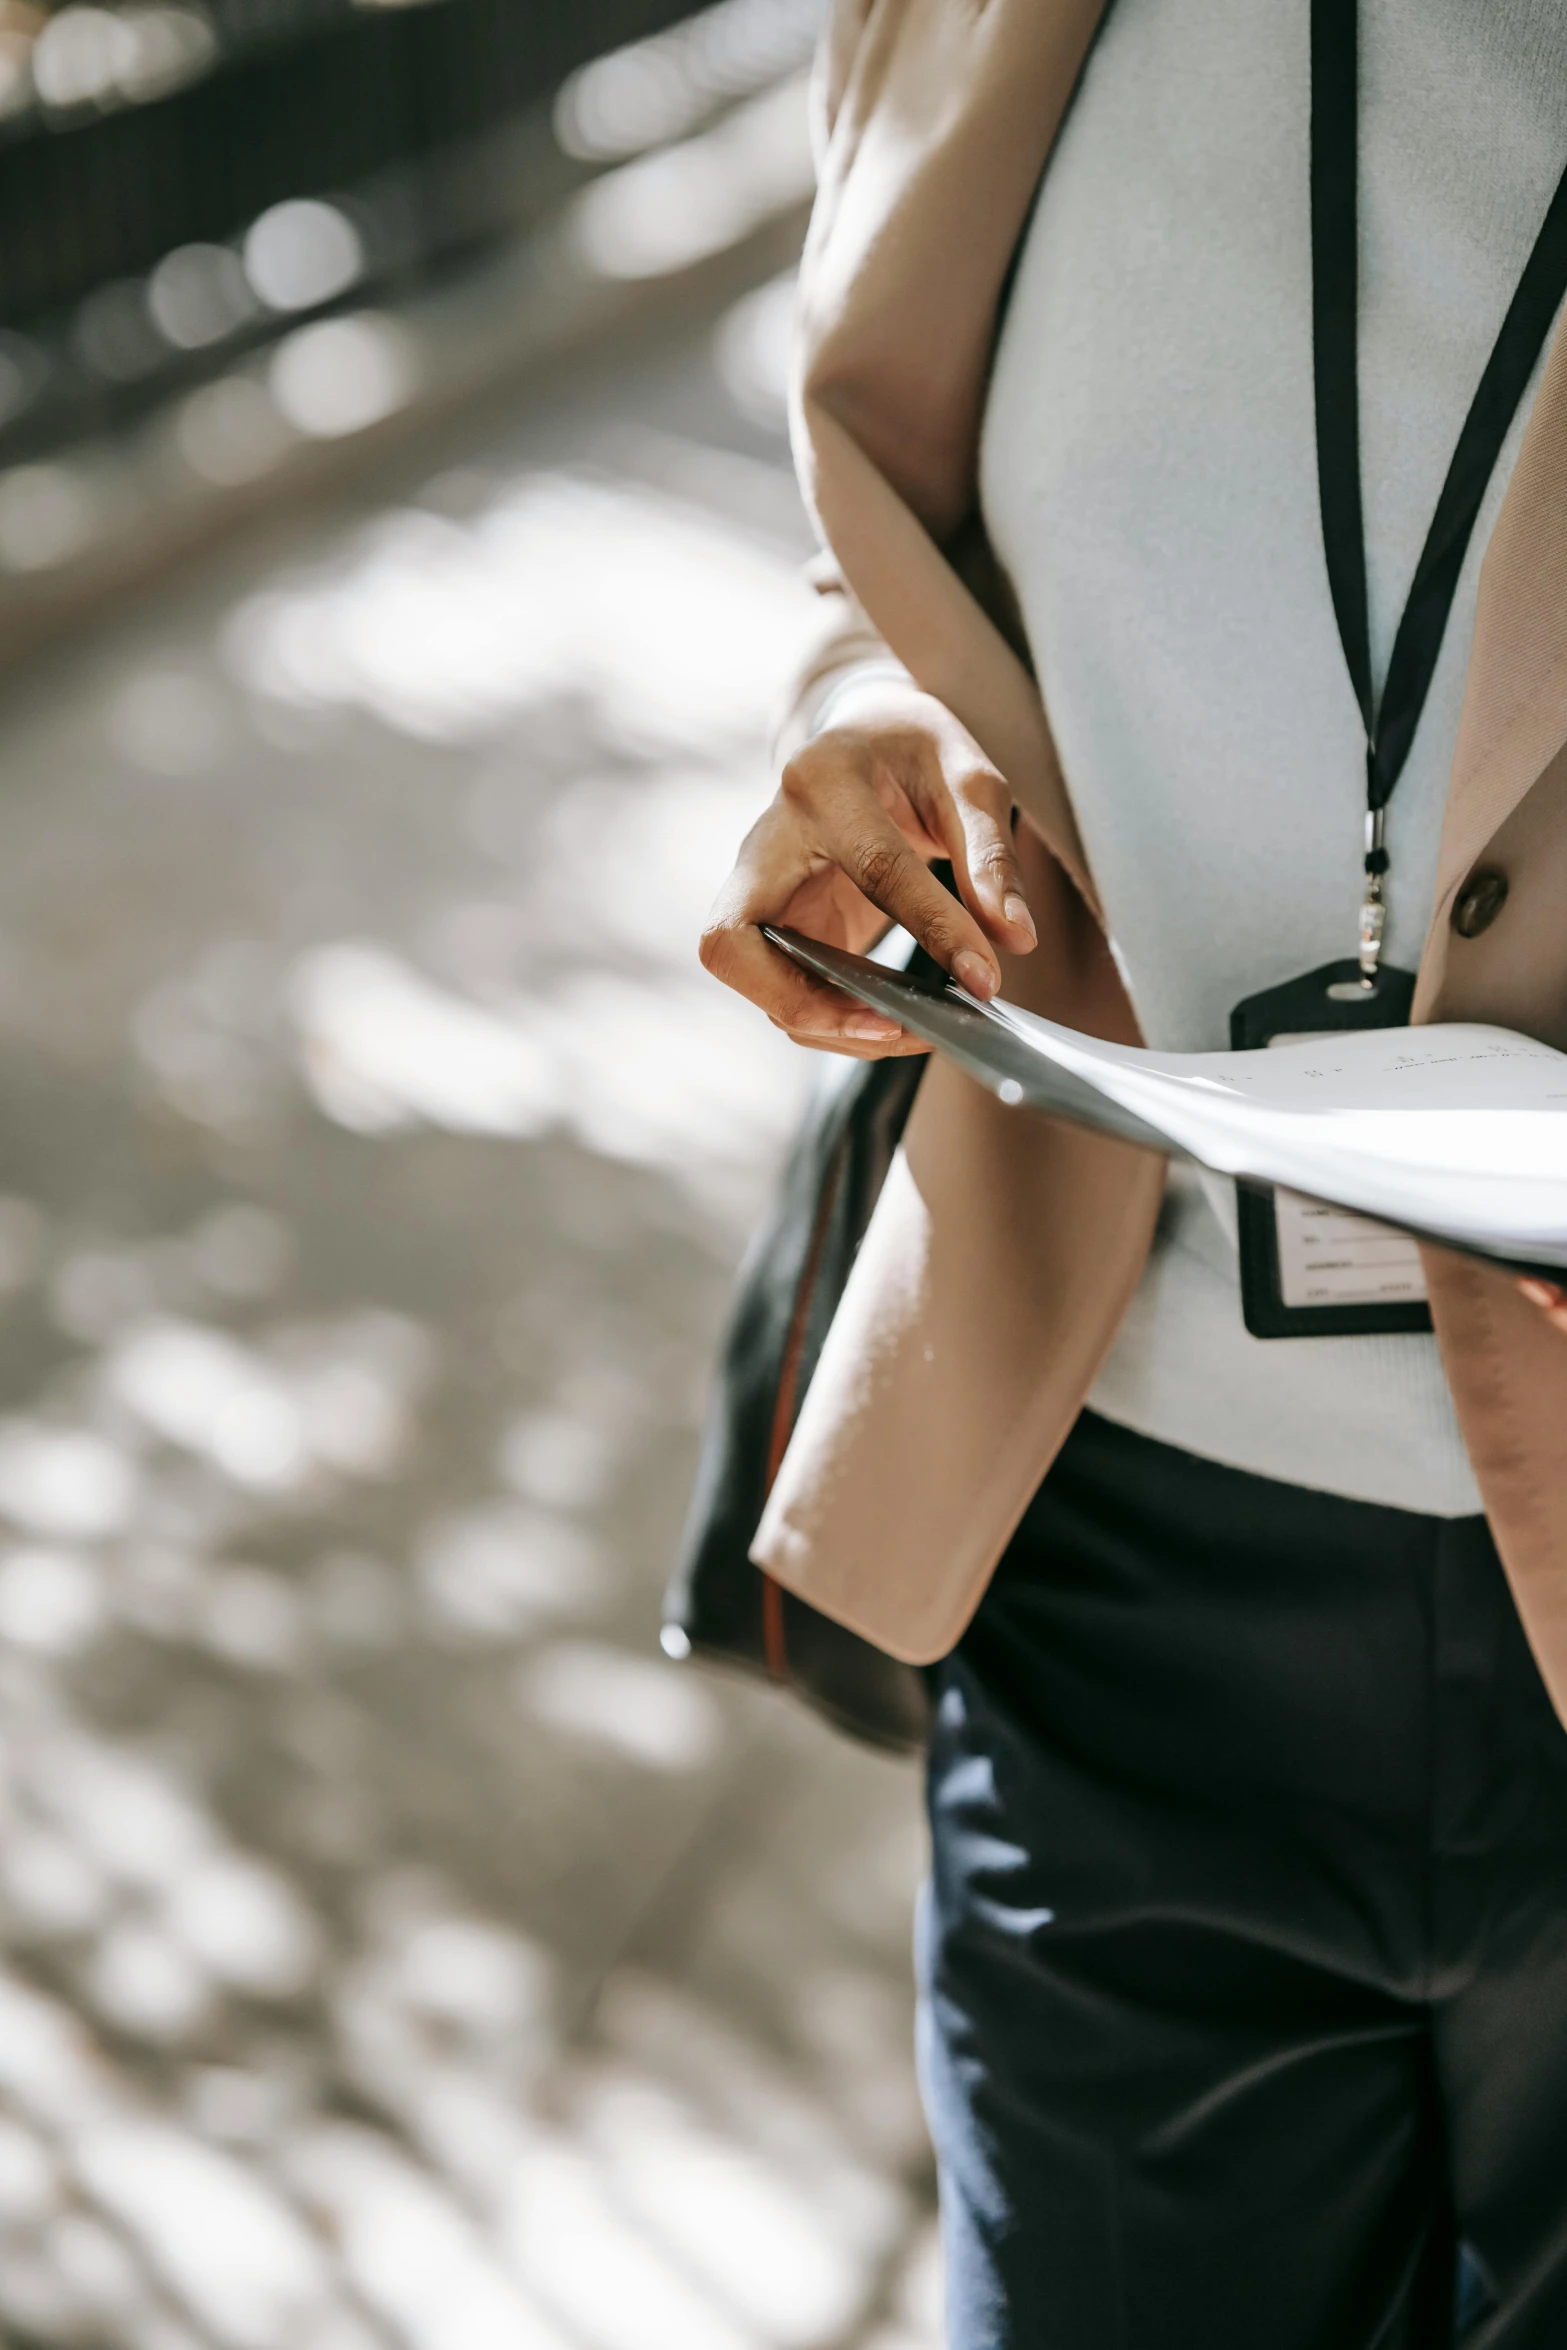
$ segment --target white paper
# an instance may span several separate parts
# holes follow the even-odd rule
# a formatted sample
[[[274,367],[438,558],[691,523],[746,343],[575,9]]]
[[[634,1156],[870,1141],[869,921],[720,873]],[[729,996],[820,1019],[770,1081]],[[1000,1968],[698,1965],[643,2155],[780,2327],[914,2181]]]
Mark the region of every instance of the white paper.
[[[1048,1062],[1073,1073],[1211,1169],[1285,1187],[1308,1197],[1521,1261],[1567,1265],[1567,1054],[1507,1030],[1468,1024],[1345,1033],[1257,1052],[1166,1054],[1105,1043],[995,1002],[988,1011]]]
[[[1103,1042],[999,1001],[982,1004],[951,983],[939,987],[791,932],[767,927],[764,935],[810,970],[900,1020],[1001,1096],[1192,1160],[1210,1172],[1284,1190],[1411,1234],[1521,1265],[1567,1272],[1567,1056],[1529,1037],[1491,1026],[1457,1024],[1320,1034],[1259,1051],[1175,1055]],[[1374,1242],[1354,1237],[1352,1226],[1316,1223],[1296,1234],[1291,1281],[1393,1279],[1392,1259],[1370,1263]]]
[[[1427,1287],[1417,1243],[1392,1227],[1282,1188],[1273,1193],[1278,1253],[1280,1298],[1287,1308],[1427,1302]]]
[[[1287,1308],[1429,1303],[1428,1289],[1418,1243],[1392,1226],[1361,1217],[1284,1188],[1272,1194],[1281,1302]],[[1294,1044],[1325,1044],[1339,1031],[1282,1032],[1268,1039],[1268,1050]]]

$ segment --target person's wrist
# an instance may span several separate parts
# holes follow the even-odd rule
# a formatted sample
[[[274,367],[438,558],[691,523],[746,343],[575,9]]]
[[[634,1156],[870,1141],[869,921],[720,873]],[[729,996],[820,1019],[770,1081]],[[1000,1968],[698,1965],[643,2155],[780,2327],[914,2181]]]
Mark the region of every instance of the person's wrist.
[[[867,711],[895,697],[916,695],[921,691],[903,665],[891,659],[865,662],[848,671],[829,687],[813,716],[807,740],[814,740],[855,713],[856,707]]]

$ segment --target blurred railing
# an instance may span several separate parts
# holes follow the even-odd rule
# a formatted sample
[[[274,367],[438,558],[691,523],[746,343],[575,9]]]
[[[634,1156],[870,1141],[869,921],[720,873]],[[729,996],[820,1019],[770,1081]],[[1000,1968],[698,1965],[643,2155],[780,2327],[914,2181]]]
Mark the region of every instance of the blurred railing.
[[[693,16],[681,0],[466,0],[125,0],[117,7],[0,0],[0,468],[132,417],[298,318],[372,286],[412,282],[457,252],[535,218],[596,168],[683,132],[804,60],[818,0],[726,0]]]

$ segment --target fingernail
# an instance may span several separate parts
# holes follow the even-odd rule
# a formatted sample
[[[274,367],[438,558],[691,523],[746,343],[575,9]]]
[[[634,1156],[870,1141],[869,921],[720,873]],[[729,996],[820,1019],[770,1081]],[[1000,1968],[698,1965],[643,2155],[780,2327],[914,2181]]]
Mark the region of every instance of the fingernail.
[[[846,1022],[845,1033],[856,1040],[873,1042],[888,1041],[897,1037],[901,1032],[897,1024],[891,1021],[877,1016],[866,1015],[851,1018]]]
[[[1005,899],[1003,911],[1008,922],[1023,930],[1031,941],[1037,944],[1037,930],[1030,911],[1025,901],[1020,895],[1012,894]]]
[[[1538,1279],[1527,1278],[1520,1280],[1518,1285],[1525,1298],[1539,1307],[1548,1308],[1556,1306],[1562,1302],[1562,1292],[1554,1286]]]
[[[973,950],[964,950],[956,956],[952,967],[953,975],[970,994],[982,1000],[988,1000],[996,992],[999,982],[995,971],[983,957]]]

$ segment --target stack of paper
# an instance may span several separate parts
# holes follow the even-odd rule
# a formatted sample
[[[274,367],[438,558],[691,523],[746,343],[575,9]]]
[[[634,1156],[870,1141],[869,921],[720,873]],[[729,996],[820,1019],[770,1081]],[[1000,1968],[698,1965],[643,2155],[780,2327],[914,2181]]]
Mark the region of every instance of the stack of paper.
[[[1509,1030],[1469,1024],[1363,1031],[1249,1052],[1173,1054],[1107,1044],[999,1001],[983,1004],[952,983],[931,983],[787,932],[768,930],[767,936],[819,976],[845,988],[947,1053],[1003,1099],[1087,1124],[1248,1182],[1279,1186],[1453,1247],[1552,1275],[1567,1269],[1567,1055]]]

